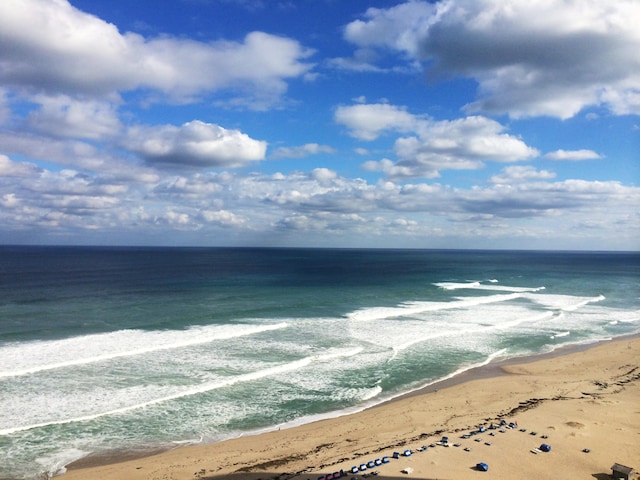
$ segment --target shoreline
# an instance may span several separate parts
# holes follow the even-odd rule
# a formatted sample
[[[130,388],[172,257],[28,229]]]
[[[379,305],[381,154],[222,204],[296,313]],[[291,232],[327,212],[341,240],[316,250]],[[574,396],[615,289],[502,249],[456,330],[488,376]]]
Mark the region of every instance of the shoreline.
[[[98,478],[113,478],[150,479],[156,476],[145,476],[152,465],[161,464],[165,470],[173,472],[169,479],[213,478],[217,475],[242,474],[241,478],[251,478],[246,476],[249,472],[272,472],[277,466],[285,470],[289,478],[295,472],[321,471],[329,466],[337,468],[338,462],[327,460],[332,457],[352,460],[368,453],[376,452],[417,441],[426,440],[443,432],[456,433],[475,424],[454,425],[453,419],[467,417],[478,422],[491,418],[505,417],[508,412],[519,413],[538,408],[540,403],[535,395],[525,400],[507,399],[488,401],[488,410],[481,405],[464,404],[469,411],[458,414],[450,411],[445,418],[435,418],[432,422],[430,432],[418,431],[411,424],[390,429],[386,423],[399,411],[405,416],[408,408],[413,409],[410,417],[433,416],[433,411],[424,412],[425,405],[431,406],[439,401],[443,410],[456,410],[446,404],[456,404],[457,390],[472,390],[480,382],[508,385],[510,380],[524,381],[525,388],[531,381],[525,373],[539,365],[574,363],[575,356],[582,356],[583,362],[599,349],[616,350],[627,344],[636,351],[640,351],[640,333],[595,342],[563,346],[549,352],[500,360],[466,370],[450,378],[442,380],[352,413],[348,413],[279,429],[273,429],[207,444],[181,445],[161,451],[115,452],[111,455],[90,455],[68,465],[67,472],[56,478],[67,480]],[[351,432],[367,432],[366,423],[377,417],[385,418],[376,429],[384,428],[388,431],[386,435],[364,441],[352,437]],[[198,469],[199,475],[178,474],[177,470],[184,469],[189,458],[194,467],[208,462],[219,465],[213,468]],[[348,437],[338,448],[333,440],[322,443],[323,430],[335,432],[335,436]],[[215,459],[225,458],[227,464],[231,452],[238,461],[223,467]],[[260,446],[274,441],[287,445],[266,450]],[[590,368],[581,368],[582,373],[588,375]],[[640,441],[635,440],[635,445],[640,452]],[[637,377],[631,382],[637,386]],[[207,473],[217,474],[208,478]],[[304,451],[316,452],[312,455]],[[305,442],[312,444],[306,447]]]
[[[309,424],[356,415],[364,411],[381,407],[408,398],[434,392],[470,381],[508,375],[502,368],[507,366],[528,363],[547,358],[551,358],[589,349],[600,344],[620,339],[640,337],[640,333],[613,338],[560,346],[552,351],[511,357],[494,361],[481,365],[471,367],[446,378],[440,379],[415,389],[372,404],[324,414],[320,414],[308,421],[295,420],[279,425],[264,428],[260,430],[247,432],[216,441],[204,443],[191,443],[162,446],[144,447],[134,450],[120,450],[98,454],[92,454],[74,461],[65,466],[68,470],[97,467],[149,457],[183,448],[212,445],[233,440],[263,435],[270,432],[293,429]]]
[[[461,384],[473,380],[486,379],[509,374],[503,369],[508,366],[531,363],[541,360],[554,358],[588,350],[599,345],[620,340],[624,340],[636,338],[640,338],[640,332],[612,338],[595,340],[587,342],[564,345],[547,352],[536,353],[499,359],[482,365],[472,367],[447,378],[441,379],[412,391],[404,393],[369,407],[372,408],[405,398],[435,392],[439,390]]]

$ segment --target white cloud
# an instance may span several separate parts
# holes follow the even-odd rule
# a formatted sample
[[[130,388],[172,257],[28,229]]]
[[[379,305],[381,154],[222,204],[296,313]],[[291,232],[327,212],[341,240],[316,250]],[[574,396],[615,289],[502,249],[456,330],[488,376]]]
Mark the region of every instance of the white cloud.
[[[555,178],[556,174],[546,170],[537,170],[531,166],[511,166],[504,168],[500,175],[493,176],[489,179],[490,183],[497,184],[506,184],[508,185],[533,180],[549,180]]]
[[[335,149],[327,145],[322,145],[315,143],[309,143],[304,145],[292,147],[280,147],[274,150],[274,151],[269,157],[273,159],[298,158],[303,158],[312,155],[323,153],[331,154],[335,153]]]
[[[359,72],[408,72],[415,73],[420,67],[420,63],[415,60],[419,55],[419,46],[416,40],[426,34],[428,27],[433,23],[437,8],[426,2],[410,1],[387,9],[373,8],[368,8],[363,16],[363,20],[358,19],[345,26],[343,34],[345,39],[358,47],[351,57],[341,57],[330,59],[327,64],[334,68]],[[403,52],[406,63],[402,65],[387,62],[388,53],[393,50]]]
[[[516,137],[505,133],[506,128],[496,121],[482,116],[472,116],[448,121],[441,121],[429,123],[419,133],[424,147],[433,152],[440,152],[467,157],[499,162],[510,162],[534,158],[538,155],[538,151],[526,145],[523,141]]]
[[[437,7],[426,2],[411,1],[387,9],[369,8],[364,15],[365,20],[356,20],[347,25],[344,32],[345,39],[363,48],[368,47],[378,47],[391,48],[404,52],[410,57],[417,57],[419,45],[415,40],[427,34],[429,26],[435,22],[437,17]]]
[[[39,172],[39,168],[35,165],[31,163],[21,162],[15,162],[5,155],[0,154],[0,177],[28,177],[36,174]]]
[[[93,139],[100,139],[117,135],[122,127],[117,115],[115,106],[110,103],[92,100],[77,100],[64,95],[49,97],[38,95],[31,100],[40,104],[40,109],[31,112],[28,116],[26,121],[29,128],[45,134],[61,137],[67,137]]]
[[[205,210],[201,212],[201,216],[205,222],[215,224],[220,226],[229,227],[241,227],[246,221],[245,219],[229,211],[223,210],[211,211],[213,210]]]
[[[395,162],[389,159],[378,161],[369,161],[363,164],[364,169],[370,171],[380,171],[393,178],[412,177],[435,178],[439,176],[441,170],[481,169],[486,161],[497,162],[513,162],[527,160],[537,157],[540,153],[515,136],[504,133],[505,127],[493,120],[478,115],[449,121],[436,121],[420,119],[396,107],[388,106],[394,111],[403,112],[406,117],[401,118],[400,128],[396,128],[390,119],[383,127],[390,130],[412,127],[417,135],[396,139],[394,150],[399,160]]]
[[[274,225],[277,230],[292,231],[321,231],[326,229],[326,222],[322,221],[318,221],[306,215],[296,214],[284,217]]]
[[[584,149],[578,150],[566,150],[561,149],[545,154],[543,157],[552,160],[569,161],[573,161],[590,160],[603,158],[598,153],[591,150]]]
[[[184,199],[191,199],[196,200],[206,198],[212,202],[213,206],[219,206],[215,200],[215,196],[220,193],[223,189],[217,178],[198,173],[191,176],[180,176],[163,180],[152,188],[153,195],[157,197]]]
[[[60,165],[124,180],[146,183],[157,182],[159,178],[157,172],[147,167],[113,155],[107,151],[99,149],[94,145],[73,139],[54,139],[23,132],[11,131],[0,131],[0,144],[5,152],[21,155],[32,159]]]
[[[380,57],[374,49],[357,49],[354,53],[352,57],[341,57],[333,58],[327,61],[327,65],[336,69],[349,70],[357,72],[384,72],[386,69],[376,66],[375,64],[379,59]]]
[[[436,178],[440,176],[439,170],[434,168],[427,168],[419,170],[412,166],[404,165],[400,162],[397,163],[387,158],[384,158],[378,161],[372,160],[367,161],[362,164],[362,168],[366,171],[377,172],[381,172],[390,178],[407,178],[411,177]],[[480,164],[467,161],[466,168],[472,169],[479,168]]]
[[[191,121],[179,127],[168,125],[152,127],[146,126],[130,127],[125,143],[128,148],[142,156],[149,164],[155,164],[179,167],[197,167],[206,168],[215,167],[234,168],[243,166],[251,162],[264,159],[267,145],[265,141],[258,141],[239,131],[226,129],[217,125],[196,121]]]
[[[93,230],[103,238],[117,233],[124,242],[131,235],[166,235],[170,232],[198,232],[200,241],[215,232],[216,242],[228,235],[238,238],[243,234],[276,236],[290,232],[300,241],[317,239],[317,232],[323,232],[323,241],[342,239],[370,240],[382,235],[389,241],[401,238],[417,246],[426,234],[433,239],[457,236],[462,242],[486,236],[503,239],[548,237],[554,231],[577,238],[590,239],[601,238],[615,223],[620,244],[631,245],[639,235],[637,208],[640,201],[640,189],[615,182],[595,182],[580,180],[553,181],[553,173],[526,166],[510,166],[484,186],[457,188],[435,183],[395,183],[389,180],[372,185],[361,179],[347,179],[328,169],[318,168],[308,174],[300,173],[269,175],[187,171],[178,177],[168,174],[154,184],[109,180],[69,170],[55,172],[36,168],[2,158],[0,162],[14,172],[24,168],[22,176],[0,177],[0,204],[4,208],[0,220],[0,231],[18,232],[24,229],[65,238],[74,238],[81,231]]]
[[[322,184],[338,178],[338,174],[334,171],[326,168],[314,168],[311,173],[311,178],[312,178]]]
[[[407,112],[406,108],[387,104],[361,104],[350,106],[339,106],[336,110],[334,118],[337,123],[346,126],[349,130],[349,134],[354,137],[363,140],[374,140],[385,131],[408,132],[413,131],[417,128],[417,124],[421,121],[419,117]]]
[[[640,3],[634,0],[582,0],[571,2],[560,0],[531,1],[523,0],[443,0],[433,5],[422,1],[412,1],[387,9],[369,9],[364,19],[352,22],[345,28],[345,38],[361,48],[391,49],[402,53],[412,61],[422,61],[434,76],[463,76],[473,78],[479,83],[479,99],[467,106],[468,110],[501,114],[506,113],[515,118],[542,115],[570,118],[589,105],[603,105],[616,114],[640,113],[640,32],[636,21],[640,16]]]
[[[222,41],[207,43],[167,36],[146,38],[134,33],[121,33],[115,26],[75,8],[66,0],[5,0],[0,3],[0,61],[4,67],[0,71],[0,79],[3,83],[28,92],[44,91],[49,95],[66,94],[70,95],[111,96],[119,92],[143,88],[159,91],[170,97],[183,100],[220,89],[240,89],[252,97],[274,101],[287,89],[285,79],[304,76],[313,66],[302,61],[313,53],[294,40],[261,32],[248,33],[242,42]]]

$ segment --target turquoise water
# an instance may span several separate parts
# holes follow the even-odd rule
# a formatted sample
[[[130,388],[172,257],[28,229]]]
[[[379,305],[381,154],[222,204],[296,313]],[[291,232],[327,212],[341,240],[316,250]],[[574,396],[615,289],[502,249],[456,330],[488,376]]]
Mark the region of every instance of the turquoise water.
[[[364,408],[494,359],[549,351],[563,345],[597,341],[640,331],[640,254],[602,253],[376,250],[84,248],[0,247],[0,478],[35,478],[63,471],[64,465],[86,455],[220,440],[243,433],[265,430]]]

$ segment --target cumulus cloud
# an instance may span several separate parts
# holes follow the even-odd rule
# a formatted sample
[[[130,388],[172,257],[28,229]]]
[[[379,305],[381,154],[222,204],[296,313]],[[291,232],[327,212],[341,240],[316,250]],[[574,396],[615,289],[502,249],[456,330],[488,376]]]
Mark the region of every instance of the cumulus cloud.
[[[314,168],[311,173],[311,178],[321,183],[325,183],[338,178],[338,174],[334,171],[326,168]]]
[[[386,9],[376,8],[368,8],[361,19],[357,19],[345,26],[343,33],[344,38],[357,46],[352,55],[348,57],[338,57],[329,59],[326,65],[338,69],[359,72],[371,72],[384,73],[388,72],[405,73],[415,73],[420,70],[421,66],[419,59],[419,46],[415,39],[425,35],[436,17],[437,7],[426,2],[410,1]],[[403,63],[399,64],[391,59],[389,53],[403,52]]]
[[[387,9],[373,8],[368,8],[363,16],[364,20],[356,20],[347,25],[344,30],[345,39],[360,46],[392,47],[398,50],[405,51],[408,55],[416,56],[418,52],[415,40],[427,34],[429,26],[434,23],[437,10],[435,6],[424,2],[411,1]]]
[[[271,153],[270,158],[274,159],[297,158],[301,158],[322,153],[326,153],[331,154],[335,153],[335,149],[327,145],[322,145],[315,143],[309,143],[304,145],[292,147],[280,147],[276,149]]]
[[[144,183],[158,182],[159,178],[156,171],[148,167],[114,155],[108,151],[102,150],[90,143],[73,139],[57,138],[50,138],[32,133],[0,130],[0,144],[5,152],[24,156],[29,158],[100,175],[125,181],[134,181]]]
[[[543,228],[593,237],[606,232],[614,222],[619,230],[619,240],[630,246],[638,234],[637,206],[640,201],[640,188],[617,183],[576,180],[553,181],[553,173],[527,166],[508,166],[484,186],[456,188],[436,183],[398,183],[388,180],[373,184],[361,179],[348,179],[329,169],[318,168],[309,173],[273,174],[186,171],[177,176],[166,170],[159,182],[144,184],[88,175],[72,170],[51,171],[0,156],[0,171],[16,175],[11,177],[0,175],[0,204],[4,211],[0,219],[0,231],[45,228],[53,235],[72,235],[79,230],[100,232],[101,238],[110,232],[146,232],[198,232],[199,238],[208,233],[239,235],[245,232],[254,235],[295,232],[312,239],[319,231],[345,239],[387,235],[404,235],[405,240],[453,235],[463,238],[479,235],[478,231],[487,228],[496,236],[512,238],[519,222],[526,220],[529,231],[524,237],[536,237]],[[589,233],[585,232],[584,225],[589,225]]]
[[[39,168],[31,168],[31,174],[13,178],[7,182],[0,175],[0,192],[1,204],[8,209],[0,222],[3,228],[19,232],[20,230],[45,228],[59,235],[74,229],[88,230],[115,227],[114,215],[122,206],[122,200],[129,190],[127,186],[119,183],[110,183],[106,180],[93,178],[72,170],[63,170],[55,172]],[[13,162],[19,164],[23,162]]]
[[[493,176],[488,180],[494,184],[508,184],[519,183],[532,180],[549,180],[555,178],[556,174],[546,170],[538,170],[531,166],[511,166],[506,168],[498,175]]]
[[[493,120],[480,116],[472,116],[454,120],[436,121],[422,117],[412,115],[403,108],[385,104],[365,105],[351,107],[342,107],[336,114],[336,121],[347,125],[355,137],[363,139],[375,139],[383,130],[415,133],[414,136],[402,137],[395,140],[394,151],[398,158],[397,163],[387,158],[377,161],[368,161],[363,164],[364,170],[381,172],[390,177],[413,177],[436,178],[441,170],[481,169],[486,161],[499,162],[512,162],[532,159],[539,155],[538,150],[529,146],[522,140],[505,132],[505,127]]]
[[[604,232],[612,221],[606,217],[613,214],[622,226],[628,242],[638,230],[632,219],[638,217],[633,206],[640,200],[640,188],[623,186],[618,182],[594,182],[578,180],[552,181],[554,175],[550,172],[538,171],[528,167],[507,167],[503,173],[504,179],[509,178],[508,184],[496,182],[486,187],[475,186],[466,190],[438,184],[399,184],[387,181],[374,185],[336,177],[328,189],[303,176],[285,176],[279,192],[273,191],[270,184],[252,179],[249,186],[241,178],[233,190],[251,190],[255,200],[266,205],[277,205],[282,216],[274,223],[282,230],[314,232],[320,229],[330,234],[331,225],[338,225],[350,218],[364,220],[341,224],[341,232],[376,234],[384,224],[392,231],[406,233],[412,230],[417,235],[455,230],[455,235],[476,236],[471,230],[501,224],[501,235],[514,235],[514,222],[526,220],[533,230],[525,236],[540,234],[540,227],[565,230],[574,225],[577,230],[584,231],[579,225],[585,222],[600,224],[597,230]],[[534,223],[539,219],[540,225]]]
[[[591,150],[584,149],[578,150],[566,150],[561,149],[545,154],[544,157],[551,160],[568,161],[573,161],[590,160],[603,158],[598,153]]]
[[[385,131],[406,132],[414,131],[421,118],[408,112],[405,107],[396,106],[388,104],[377,103],[379,104],[359,104],[351,106],[339,106],[335,112],[334,119],[337,123],[347,127],[350,135],[361,140],[374,140]]]
[[[607,205],[619,204],[626,194],[632,202],[638,200],[638,189],[623,186],[618,182],[593,182],[571,179],[560,182],[544,182],[524,183],[513,185],[497,185],[493,188],[464,192],[458,200],[458,208],[468,213],[483,213],[494,218],[520,218],[553,217],[570,211],[583,218],[607,215]],[[627,216],[629,211],[626,207],[620,216]]]
[[[354,53],[352,57],[338,57],[330,59],[326,62],[329,67],[344,70],[349,70],[357,72],[385,72],[385,69],[375,65],[381,56],[373,49],[357,49]]]
[[[488,0],[441,1],[433,4],[421,1],[412,1],[387,9],[369,9],[363,19],[352,22],[345,28],[345,38],[360,48],[375,48],[390,49],[401,53],[411,61],[421,61],[433,76],[465,76],[478,81],[478,99],[467,106],[467,111],[479,111],[521,117],[546,115],[567,119],[589,105],[603,105],[616,114],[640,113],[640,31],[637,27],[637,20],[640,16],[640,4],[633,0],[618,0],[607,2],[596,0],[581,0],[577,2],[550,0],[544,2]]]
[[[240,216],[236,215],[230,211],[224,210],[219,210],[215,211],[209,210],[204,210],[200,212],[200,213],[203,220],[208,223],[214,224],[225,227],[242,227],[246,220]]]
[[[59,137],[70,137],[96,140],[117,135],[122,127],[114,105],[110,103],[92,100],[81,100],[73,99],[65,95],[59,95],[52,97],[37,95],[31,100],[40,104],[40,108],[30,113],[26,120],[27,127],[38,132]]]
[[[13,162],[8,156],[0,154],[0,177],[28,177],[37,174],[40,169],[35,164],[24,162]]]
[[[302,76],[310,71],[312,65],[303,61],[313,53],[294,40],[261,32],[250,32],[242,42],[220,41],[207,43],[167,36],[146,38],[134,33],[122,33],[113,25],[75,8],[66,0],[6,0],[0,3],[0,56],[0,79],[3,83],[28,92],[44,92],[48,95],[69,95],[108,96],[139,88],[152,89],[181,100],[221,89],[241,89],[255,97],[275,99],[286,90],[286,79]]]
[[[243,166],[250,162],[264,159],[267,143],[253,139],[247,135],[237,130],[229,130],[219,126],[199,121],[191,121],[179,127],[171,125],[155,126],[157,127],[143,126],[130,127],[125,142],[126,147],[142,156],[148,163],[167,166],[184,167],[217,168],[221,167],[234,168]]]

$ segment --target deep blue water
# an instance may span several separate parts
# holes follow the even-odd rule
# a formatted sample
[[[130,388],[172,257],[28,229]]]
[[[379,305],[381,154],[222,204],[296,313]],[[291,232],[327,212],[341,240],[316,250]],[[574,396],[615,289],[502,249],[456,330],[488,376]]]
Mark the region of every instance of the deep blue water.
[[[43,472],[55,473],[70,461],[90,453],[171,445],[175,442],[210,441],[363,408],[493,359],[549,351],[562,345],[596,341],[640,331],[640,253],[603,253],[398,250],[349,250],[180,248],[0,247],[0,459],[0,478],[34,478]]]

